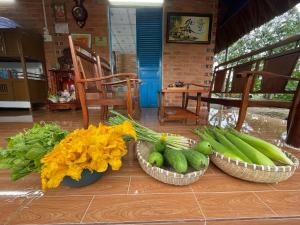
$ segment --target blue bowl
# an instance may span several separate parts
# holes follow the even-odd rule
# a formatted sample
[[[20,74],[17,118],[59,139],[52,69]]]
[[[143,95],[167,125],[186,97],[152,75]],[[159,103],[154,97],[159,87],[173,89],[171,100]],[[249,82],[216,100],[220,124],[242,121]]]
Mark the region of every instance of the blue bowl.
[[[81,178],[79,181],[77,181],[72,178],[68,176],[64,177],[62,184],[67,186],[74,187],[81,187],[86,186],[95,182],[100,179],[103,175],[105,173],[95,172],[97,171],[91,172],[87,169],[85,169],[82,171]]]

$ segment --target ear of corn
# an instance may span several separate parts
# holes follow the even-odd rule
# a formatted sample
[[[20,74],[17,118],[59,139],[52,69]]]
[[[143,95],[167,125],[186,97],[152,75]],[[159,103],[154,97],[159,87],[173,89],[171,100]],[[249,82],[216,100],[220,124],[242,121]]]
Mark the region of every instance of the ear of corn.
[[[219,143],[210,136],[208,134],[204,133],[198,133],[199,135],[202,139],[207,141],[213,146],[214,150],[221,154],[223,154],[225,156],[236,160],[243,161],[243,159],[242,159],[234,153],[231,150]]]
[[[228,132],[229,133],[225,133],[226,138],[230,141],[237,147],[254,163],[260,165],[264,165],[275,166],[275,165],[271,159],[270,159],[262,153],[238,137]]]
[[[282,163],[292,165],[293,163],[278,147],[261,139],[257,138],[247,134],[240,133],[232,129],[231,132],[231,133],[235,135],[247,143],[252,146],[265,155],[271,159]]]
[[[229,149],[246,162],[249,163],[254,163],[242,152],[232,143],[223,135],[220,133],[218,129],[211,129],[214,134],[219,142],[223,145],[227,147]]]

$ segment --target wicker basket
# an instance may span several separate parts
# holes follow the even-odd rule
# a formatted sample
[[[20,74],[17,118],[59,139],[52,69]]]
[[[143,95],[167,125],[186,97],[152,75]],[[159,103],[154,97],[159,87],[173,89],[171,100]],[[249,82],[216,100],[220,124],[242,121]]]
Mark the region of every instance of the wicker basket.
[[[149,155],[151,150],[152,144],[147,142],[141,141],[140,140],[137,144],[137,156],[139,163],[142,168],[147,174],[160,181],[164,183],[181,186],[190,184],[196,182],[205,172],[207,168],[202,169],[204,170],[197,171],[193,171],[190,167],[188,173],[184,174],[180,174],[175,172],[170,168],[166,169],[164,168],[160,168],[153,166],[149,163],[148,163],[146,159],[147,159]],[[196,143],[196,142],[190,139],[190,144],[192,145]]]
[[[286,180],[293,175],[294,171],[296,170],[299,165],[299,162],[297,158],[288,152],[284,151],[284,152],[292,161],[294,165],[284,166],[265,166],[253,164],[248,164],[244,162],[239,161],[228,158],[221,154],[214,152],[210,157],[211,161],[218,167],[226,173],[232,176],[245,180],[254,182],[265,183],[277,183]]]

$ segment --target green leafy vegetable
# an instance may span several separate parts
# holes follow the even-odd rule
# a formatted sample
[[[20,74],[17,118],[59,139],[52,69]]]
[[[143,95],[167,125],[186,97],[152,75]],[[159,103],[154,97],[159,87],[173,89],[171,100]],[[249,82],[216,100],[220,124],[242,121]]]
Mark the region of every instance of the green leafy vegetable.
[[[7,147],[2,149],[0,147],[0,169],[11,169],[11,180],[17,180],[33,172],[40,172],[41,166],[40,159],[48,152],[52,150],[54,146],[58,143],[66,136],[67,132],[63,130],[57,125],[53,123],[46,124],[35,124],[32,128],[7,139]]]

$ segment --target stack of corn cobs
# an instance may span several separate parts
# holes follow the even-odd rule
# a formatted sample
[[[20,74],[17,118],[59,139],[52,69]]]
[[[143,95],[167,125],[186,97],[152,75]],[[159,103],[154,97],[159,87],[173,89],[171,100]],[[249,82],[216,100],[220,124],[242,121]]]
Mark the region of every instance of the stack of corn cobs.
[[[202,140],[210,143],[215,151],[229,158],[245,162],[251,164],[263,165],[267,166],[286,165],[292,165],[293,163],[284,153],[280,148],[261,139],[252,136],[247,134],[241,133],[231,128],[225,129],[220,128],[216,127],[208,127],[202,130],[196,129],[194,131]]]

